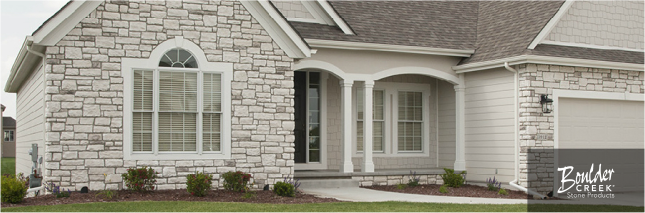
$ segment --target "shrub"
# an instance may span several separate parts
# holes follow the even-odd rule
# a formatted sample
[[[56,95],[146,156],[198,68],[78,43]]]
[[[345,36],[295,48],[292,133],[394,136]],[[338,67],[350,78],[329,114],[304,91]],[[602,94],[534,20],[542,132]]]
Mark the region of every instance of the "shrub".
[[[400,183],[402,184],[397,184],[397,189],[402,190],[406,189],[408,186],[407,184],[404,184]]]
[[[497,181],[494,176],[494,178],[493,179],[489,178],[488,177],[487,182],[488,190],[491,191],[495,191],[501,189],[501,182]]]
[[[280,196],[287,197],[295,197],[295,187],[291,184],[283,182],[277,182],[274,186],[274,193]]]
[[[287,177],[285,177],[283,182],[285,183],[292,184],[290,185],[294,186],[294,190],[297,192],[299,187],[301,184],[300,182],[299,184],[299,179],[297,179],[294,181],[295,180],[291,178],[289,174]]]
[[[247,189],[247,185],[251,178],[251,175],[240,171],[234,172],[230,171],[232,172],[228,172],[223,175],[224,180],[223,185],[226,190],[239,191],[241,192],[246,190]]]
[[[118,195],[117,191],[107,190],[103,190],[95,195],[95,197],[101,196],[105,199],[107,200],[111,200],[116,197],[118,196]]]
[[[501,188],[500,188],[498,192],[499,195],[508,195],[508,193],[505,189]]]
[[[211,187],[212,181],[212,175],[207,175],[203,173],[197,172],[194,174],[187,175],[187,191],[193,195],[196,196],[200,197],[204,196]]]
[[[18,176],[14,175],[3,175],[1,182],[1,201],[9,203],[17,203],[21,202],[26,195],[28,187],[27,186],[28,183],[21,173]]]
[[[442,185],[441,187],[440,185],[439,192],[444,194],[449,192],[446,186],[447,185]]]
[[[462,175],[463,174],[465,174],[465,171],[462,171],[462,172],[458,174],[454,173],[454,170],[452,169],[444,168],[445,172],[445,174],[442,174],[441,177],[442,178],[445,185],[451,187],[459,187],[464,184],[464,179]]]
[[[155,172],[153,168],[144,167],[142,168],[129,168],[126,173],[122,175],[126,185],[130,190],[139,191],[137,192],[149,191],[154,190],[157,176],[158,172]]]
[[[410,173],[411,174],[409,178],[409,182],[407,184],[408,186],[413,187],[417,186],[419,185],[420,177],[416,176],[416,171],[413,173],[411,170]]]
[[[60,185],[57,186],[57,185],[53,183],[50,183],[45,185],[45,189],[48,191],[52,192],[53,195],[57,198],[69,197],[71,195],[71,191],[68,189],[65,191],[60,189]]]

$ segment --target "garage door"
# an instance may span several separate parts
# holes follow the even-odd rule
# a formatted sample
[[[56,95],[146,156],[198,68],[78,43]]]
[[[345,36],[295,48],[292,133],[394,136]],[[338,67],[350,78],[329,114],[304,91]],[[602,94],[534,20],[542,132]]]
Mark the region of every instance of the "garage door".
[[[560,98],[558,106],[559,114],[558,140],[559,148],[580,149],[617,149],[644,148],[644,106],[642,101],[628,101],[588,99]]]

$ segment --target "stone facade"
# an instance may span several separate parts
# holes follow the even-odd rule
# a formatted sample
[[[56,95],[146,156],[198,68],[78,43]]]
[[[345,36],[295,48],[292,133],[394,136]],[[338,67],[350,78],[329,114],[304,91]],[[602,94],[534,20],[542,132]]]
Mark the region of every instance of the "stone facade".
[[[278,181],[287,175],[293,175],[293,126],[293,60],[284,53],[263,28],[239,2],[190,0],[184,1],[108,1],[103,3],[54,46],[46,49],[46,123],[45,182],[52,182],[77,190],[84,186],[89,186],[91,190],[104,189],[117,189],[123,187],[121,175],[127,168],[149,166],[160,173],[158,181],[159,189],[185,188],[186,175],[198,171],[214,174],[216,184],[223,185],[218,180],[223,172],[238,170],[251,173],[258,188]],[[123,108],[124,87],[121,66],[121,58],[148,58],[156,45],[180,35],[202,48],[209,62],[228,62],[233,64],[232,101],[232,142],[231,160],[124,160],[123,127],[123,114],[129,112]]]
[[[360,186],[386,185],[407,184],[412,179],[411,175],[362,175],[353,175],[352,179],[359,181]],[[439,185],[443,184],[443,180],[439,174],[425,174],[423,175],[416,175],[419,179],[419,184],[439,184]]]
[[[601,69],[592,68],[549,65],[524,64],[519,66],[519,116],[520,164],[520,185],[545,194],[553,190],[553,168],[548,168],[547,164],[554,162],[553,153],[554,143],[553,139],[554,127],[554,113],[542,113],[542,107],[540,103],[540,95],[547,94],[551,97],[554,89],[589,91],[595,91],[625,93],[625,92],[643,94],[645,90],[643,83],[645,76],[643,72],[633,71]],[[543,148],[544,152],[537,154],[534,159],[529,159],[527,153],[529,148]],[[538,171],[537,175],[528,174],[529,167]],[[546,139],[538,139],[537,134],[546,135]]]

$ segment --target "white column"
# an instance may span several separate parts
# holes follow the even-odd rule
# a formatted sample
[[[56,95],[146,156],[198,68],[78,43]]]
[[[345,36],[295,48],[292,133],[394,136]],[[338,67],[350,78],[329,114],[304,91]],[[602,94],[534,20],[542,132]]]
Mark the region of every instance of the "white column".
[[[343,122],[342,129],[343,127],[342,135],[343,133],[342,156],[342,160],[340,168],[340,172],[345,173],[349,173],[353,172],[352,153],[352,103],[352,87],[353,81],[344,80],[340,83],[342,88],[342,116]]]
[[[372,157],[373,153],[373,93],[374,81],[369,80],[364,83],[364,93],[363,107],[364,105],[363,113],[364,111],[363,118],[363,161],[361,169],[362,172],[374,172],[374,165]]]
[[[455,91],[456,107],[456,130],[455,134],[456,152],[456,156],[454,166],[454,170],[462,171],[466,169],[465,154],[465,101],[465,87],[463,84],[454,86]],[[463,74],[459,77],[462,78]]]

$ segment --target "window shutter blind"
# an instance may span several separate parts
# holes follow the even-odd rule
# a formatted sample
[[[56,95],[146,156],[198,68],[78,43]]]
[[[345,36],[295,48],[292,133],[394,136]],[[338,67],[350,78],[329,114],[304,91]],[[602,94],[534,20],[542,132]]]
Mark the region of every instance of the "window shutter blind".
[[[153,71],[148,71],[136,70],[134,73],[134,78],[133,87],[134,91],[133,98],[133,141],[132,145],[133,151],[144,152],[152,151],[152,134],[153,126],[152,122],[153,112],[153,95],[154,91],[153,84]]]
[[[203,90],[203,112],[202,141],[203,139],[202,149],[204,152],[215,151],[221,151],[220,145],[221,141],[221,90],[221,74],[209,73],[205,73],[203,80],[204,87]]]

